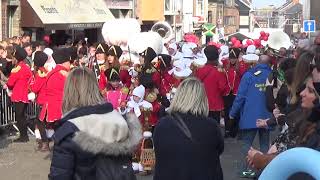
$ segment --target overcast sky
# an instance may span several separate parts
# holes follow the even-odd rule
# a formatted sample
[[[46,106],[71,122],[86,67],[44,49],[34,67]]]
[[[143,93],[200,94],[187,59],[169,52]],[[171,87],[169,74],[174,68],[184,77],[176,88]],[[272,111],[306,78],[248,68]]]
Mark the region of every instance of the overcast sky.
[[[278,7],[286,2],[286,0],[253,0],[253,7],[258,7],[256,8],[265,7],[270,5],[274,5]]]

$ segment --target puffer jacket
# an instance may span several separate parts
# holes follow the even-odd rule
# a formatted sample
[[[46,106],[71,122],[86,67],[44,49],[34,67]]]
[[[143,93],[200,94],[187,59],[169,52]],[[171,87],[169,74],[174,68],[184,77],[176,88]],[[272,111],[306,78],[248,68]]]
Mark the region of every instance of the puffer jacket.
[[[63,117],[61,120],[62,125],[59,127],[54,135],[54,143],[53,154],[49,177],[49,180],[102,180],[109,179],[136,180],[131,164],[131,156],[137,147],[141,139],[141,126],[136,116],[129,114],[126,119],[113,109],[110,103],[80,108],[72,111]]]

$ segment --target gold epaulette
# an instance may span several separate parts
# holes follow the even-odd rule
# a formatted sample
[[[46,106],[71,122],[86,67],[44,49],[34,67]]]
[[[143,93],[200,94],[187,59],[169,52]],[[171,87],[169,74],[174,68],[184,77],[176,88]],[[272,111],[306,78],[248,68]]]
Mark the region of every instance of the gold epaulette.
[[[21,70],[21,66],[19,65],[17,66],[11,70],[11,73],[16,73],[20,71]]]
[[[65,70],[60,70],[59,73],[64,76],[66,77],[68,74],[69,73]]]
[[[43,78],[47,76],[47,73],[43,72],[40,70],[36,71],[38,72],[39,77]]]

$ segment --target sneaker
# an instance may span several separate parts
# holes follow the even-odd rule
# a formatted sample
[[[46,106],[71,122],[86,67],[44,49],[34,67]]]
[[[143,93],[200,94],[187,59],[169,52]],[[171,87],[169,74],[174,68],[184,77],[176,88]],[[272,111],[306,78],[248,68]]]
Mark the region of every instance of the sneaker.
[[[246,170],[240,173],[240,177],[243,178],[248,178],[252,179],[256,177],[256,173],[252,170],[248,169],[250,170]]]

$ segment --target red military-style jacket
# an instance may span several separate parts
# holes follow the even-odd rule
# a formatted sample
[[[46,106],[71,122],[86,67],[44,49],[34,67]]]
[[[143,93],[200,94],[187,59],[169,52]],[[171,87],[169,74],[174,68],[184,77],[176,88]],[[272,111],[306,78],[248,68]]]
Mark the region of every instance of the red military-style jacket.
[[[39,105],[44,105],[46,101],[46,94],[45,87],[47,74],[46,70],[42,67],[43,68],[39,68],[39,70],[35,73],[34,78],[30,85],[30,87],[31,91],[35,93],[37,95],[36,98],[36,103]]]
[[[239,62],[239,67],[237,68],[234,66],[230,65],[230,60],[228,59],[224,59],[223,64],[223,66],[226,72],[226,76],[228,84],[230,88],[230,92],[231,90],[234,95],[236,95],[237,94],[241,79],[243,75],[247,70],[247,64],[242,61]]]
[[[195,75],[201,82],[203,82],[208,99],[209,105],[209,110],[212,111],[220,111],[224,109],[223,96],[227,95],[230,91],[225,74],[224,73],[224,72],[219,71],[217,67],[212,65],[206,64],[205,66],[196,70]]]
[[[122,83],[125,87],[130,88],[131,84],[131,76],[129,74],[128,70],[124,69],[121,69],[119,74],[120,78],[120,79]]]
[[[64,87],[65,81],[68,73],[68,69],[67,69],[63,66],[59,64],[49,73],[48,73],[46,82],[45,87],[45,93],[46,101],[42,108],[39,119],[43,121],[46,117],[46,122],[54,122],[58,120],[62,117],[62,106]]]
[[[30,83],[32,77],[32,73],[29,67],[24,61],[20,61],[16,67],[12,69],[10,75],[8,79],[7,85],[10,90],[12,90],[11,101],[14,102],[22,102],[27,103],[29,102],[28,98],[29,88],[29,81]]]
[[[152,76],[152,79],[156,86],[159,90],[160,95],[165,96],[166,96],[167,93],[171,93],[170,92],[177,82],[178,80],[168,73],[168,71],[164,71],[163,74],[160,74],[160,72],[154,72]]]

